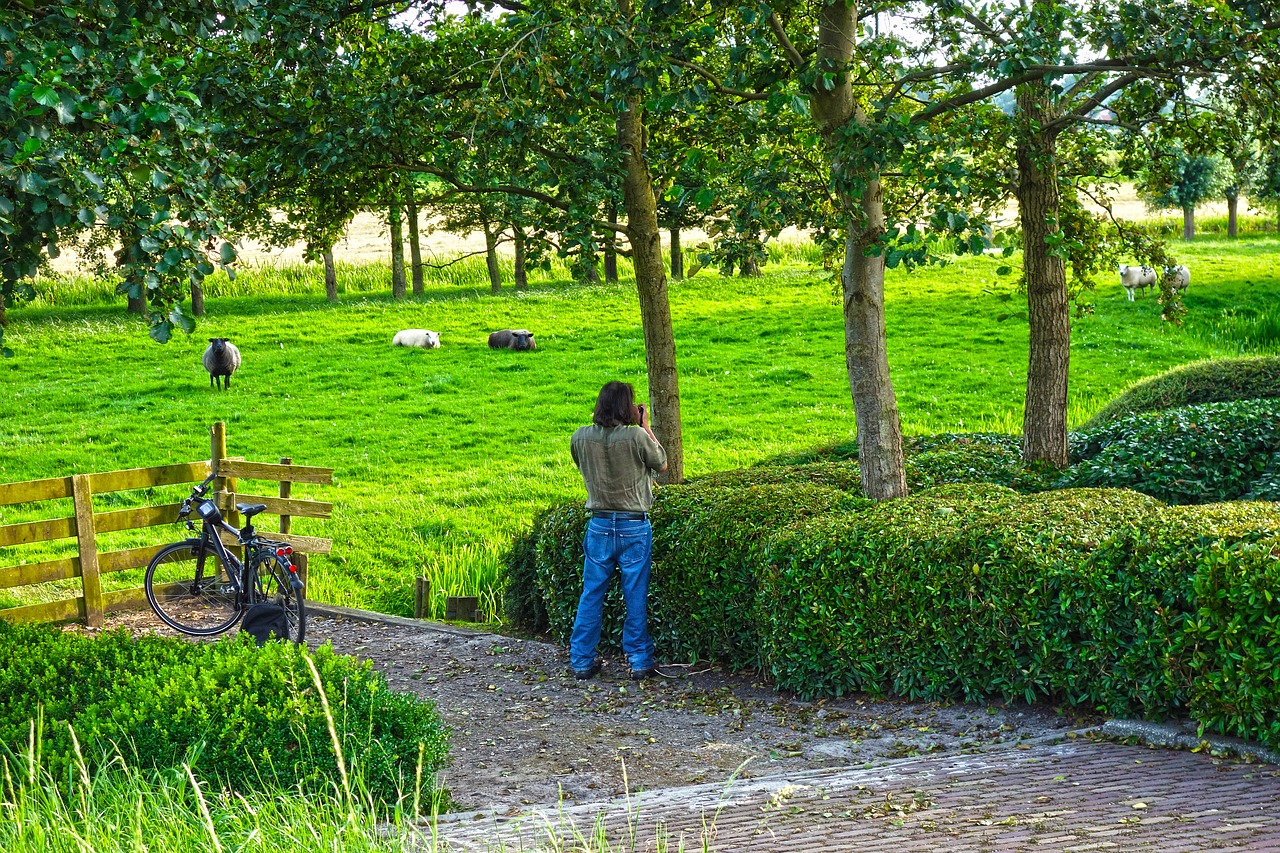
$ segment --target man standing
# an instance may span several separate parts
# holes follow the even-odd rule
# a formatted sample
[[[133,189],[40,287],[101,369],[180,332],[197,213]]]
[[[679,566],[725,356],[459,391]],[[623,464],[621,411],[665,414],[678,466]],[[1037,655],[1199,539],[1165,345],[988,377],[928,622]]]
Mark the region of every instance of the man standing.
[[[642,679],[656,674],[653,643],[647,627],[647,599],[651,568],[652,530],[648,515],[652,502],[651,476],[666,470],[666,453],[651,430],[646,407],[634,405],[634,388],[629,384],[612,380],[600,390],[591,425],[577,429],[571,439],[572,457],[583,477],[588,495],[586,507],[592,513],[584,539],[583,587],[570,644],[570,663],[576,679],[590,679],[600,672],[601,658],[595,653],[601,635],[604,598],[614,570],[619,570],[626,609],[622,645],[629,661],[632,679]]]

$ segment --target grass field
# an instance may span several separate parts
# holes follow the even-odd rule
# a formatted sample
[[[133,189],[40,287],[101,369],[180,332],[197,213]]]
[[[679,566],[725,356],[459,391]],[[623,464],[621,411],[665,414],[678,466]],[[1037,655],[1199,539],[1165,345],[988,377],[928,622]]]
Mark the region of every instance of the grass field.
[[[6,340],[17,356],[0,362],[0,482],[207,459],[209,425],[224,420],[231,454],[262,462],[289,455],[296,463],[334,467],[335,486],[298,491],[337,504],[332,521],[296,523],[294,531],[333,537],[334,555],[313,560],[310,597],[402,614],[412,610],[412,577],[425,573],[433,577],[433,612],[442,616],[445,594],[482,594],[490,608],[499,560],[508,536],[549,503],[584,495],[567,450],[570,432],[588,420],[600,384],[617,377],[645,388],[644,352],[634,285],[580,286],[558,279],[537,281],[528,292],[489,296],[477,263],[430,282],[425,297],[396,302],[389,298],[389,272],[382,266],[344,267],[341,302],[326,303],[317,267],[245,270],[234,283],[209,281],[209,313],[195,334],[160,346],[96,284],[62,282],[42,304],[12,309]],[[853,436],[852,407],[844,367],[841,317],[831,284],[796,251],[757,280],[726,279],[708,271],[671,287],[689,475],[750,464],[764,457]],[[890,273],[886,306],[892,371],[906,432],[1020,430],[1027,341],[1026,320],[996,318],[1020,306],[991,259],[969,258],[940,269]],[[1118,283],[1108,283],[1095,294],[1096,314],[1074,321],[1071,417],[1078,424],[1131,382],[1188,361],[1249,351],[1275,352],[1280,339],[1280,241],[1270,235],[1231,243],[1213,238],[1174,248],[1193,271],[1185,328],[1162,325],[1154,297],[1128,303]],[[229,336],[244,353],[244,364],[227,393],[212,390],[199,358],[210,336]],[[485,342],[489,330],[523,327],[537,334],[537,352],[489,351]],[[443,349],[424,351],[390,347],[392,334],[409,326],[440,332]],[[27,517],[27,507],[0,509],[0,524]],[[0,553],[0,565],[32,558],[12,548]]]

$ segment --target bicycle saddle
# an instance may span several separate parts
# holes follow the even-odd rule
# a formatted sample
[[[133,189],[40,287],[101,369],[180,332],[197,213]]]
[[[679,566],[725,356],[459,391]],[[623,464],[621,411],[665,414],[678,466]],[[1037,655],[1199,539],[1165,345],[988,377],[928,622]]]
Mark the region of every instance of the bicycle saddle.
[[[247,504],[237,503],[236,508],[245,518],[247,523],[253,516],[267,509],[266,504]]]

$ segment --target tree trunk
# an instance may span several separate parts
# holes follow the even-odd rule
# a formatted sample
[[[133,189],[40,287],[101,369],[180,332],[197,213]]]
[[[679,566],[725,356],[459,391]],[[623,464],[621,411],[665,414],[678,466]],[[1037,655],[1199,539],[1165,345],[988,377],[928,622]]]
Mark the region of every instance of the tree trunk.
[[[1238,214],[1239,192],[1238,188],[1233,188],[1233,190],[1227,194],[1228,212],[1228,229],[1227,234],[1228,238],[1233,239],[1238,238]]]
[[[133,314],[146,315],[146,300],[145,295],[140,297],[136,298],[131,295],[127,295],[127,312]]]
[[[400,204],[396,201],[391,203],[388,212],[388,221],[390,230],[392,273],[392,294],[394,299],[403,299],[406,294],[406,288],[402,212]]]
[[[191,307],[193,316],[200,317],[205,316],[205,300],[202,286],[192,281],[191,288]]]
[[[845,331],[846,366],[853,401],[863,492],[877,501],[907,494],[900,420],[888,364],[884,310],[884,254],[867,257],[864,250],[877,242],[884,232],[883,198],[879,175],[846,175],[862,186],[860,198],[842,197],[843,208],[848,217],[845,261],[842,273],[843,308]],[[855,167],[840,148],[849,122],[865,124],[866,119],[856,104],[847,71],[857,43],[857,4],[834,3],[824,6],[819,16],[818,72],[835,74],[832,85],[817,85],[812,94],[813,117],[824,138],[834,183],[844,185],[845,171]]]
[[[618,142],[624,168],[623,196],[643,328],[653,429],[667,453],[668,467],[662,478],[667,483],[683,481],[683,450],[676,352],[652,179],[644,151],[645,132],[640,99],[632,96],[617,122]],[[620,5],[629,16],[630,0],[621,0]]]
[[[684,277],[684,272],[683,253],[681,243],[681,235],[680,228],[677,226],[671,228],[669,232],[670,236],[670,256],[671,278],[674,280],[682,280]]]
[[[424,291],[423,270],[419,230],[419,210],[414,197],[410,194],[407,204],[407,213],[411,268],[412,291],[414,295],[422,295]]]
[[[1028,292],[1029,354],[1024,413],[1023,458],[1028,462],[1046,462],[1061,469],[1068,465],[1067,408],[1070,344],[1070,314],[1064,260],[1048,252],[1049,223],[1058,221],[1060,202],[1056,157],[1056,140],[1054,134],[1035,130],[1017,148],[1019,213],[1024,236],[1023,268]],[[1049,90],[1042,82],[1019,87],[1017,94],[1018,108],[1032,126],[1043,127],[1052,121]]]
[[[1195,233],[1195,211],[1194,206],[1183,206],[1183,239],[1189,241],[1194,239]]]
[[[741,260],[739,277],[757,277],[761,275],[760,269],[756,259],[752,256],[746,256]]]
[[[498,231],[487,221],[482,224],[486,247],[486,265],[491,287],[491,293],[495,295],[501,291],[502,281],[497,252],[497,241]]]
[[[338,302],[338,297],[336,271],[336,267],[332,249],[326,249],[322,254],[322,258],[324,266],[324,277],[327,300],[331,302]]]
[[[7,327],[8,325],[6,306],[6,301],[3,293],[0,291],[0,327]]]
[[[513,225],[514,261],[514,282],[517,290],[526,290],[528,285],[526,262],[526,238],[522,229]]]
[[[606,282],[613,283],[618,282],[618,267],[616,247],[616,231],[610,231],[605,247],[604,262],[605,278]],[[616,226],[618,222],[617,208],[616,203],[611,202],[609,207],[608,220],[611,225]]]

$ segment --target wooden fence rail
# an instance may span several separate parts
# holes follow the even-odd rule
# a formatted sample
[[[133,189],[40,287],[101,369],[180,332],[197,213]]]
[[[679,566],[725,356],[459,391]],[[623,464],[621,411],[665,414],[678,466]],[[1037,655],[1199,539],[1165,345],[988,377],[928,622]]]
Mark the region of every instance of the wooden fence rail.
[[[77,556],[31,563],[0,566],[0,589],[11,589],[62,580],[81,579],[80,596],[0,610],[0,620],[49,622],[79,620],[92,627],[100,627],[107,612],[148,607],[142,587],[103,592],[100,575],[145,567],[160,546],[187,534],[160,536],[155,544],[100,553],[97,542],[98,534],[173,524],[181,503],[99,512],[93,510],[93,498],[97,495],[167,485],[201,482],[212,471],[218,474],[212,485],[214,499],[230,523],[239,526],[235,503],[264,503],[268,513],[280,515],[280,532],[271,535],[294,546],[298,566],[305,579],[306,554],[329,554],[332,544],[330,539],[291,534],[292,517],[329,518],[333,504],[291,497],[291,483],[332,484],[332,469],[290,464],[287,458],[279,464],[250,462],[227,456],[225,426],[219,422],[211,427],[211,459],[204,461],[0,484],[0,506],[72,499],[74,512],[72,516],[0,525],[0,548],[75,538]],[[278,496],[263,496],[239,491],[238,479],[278,482]]]

